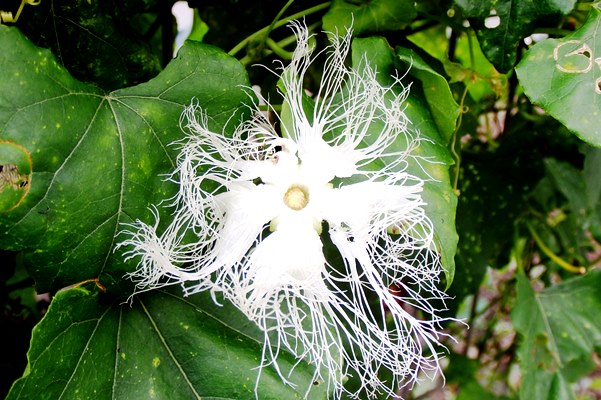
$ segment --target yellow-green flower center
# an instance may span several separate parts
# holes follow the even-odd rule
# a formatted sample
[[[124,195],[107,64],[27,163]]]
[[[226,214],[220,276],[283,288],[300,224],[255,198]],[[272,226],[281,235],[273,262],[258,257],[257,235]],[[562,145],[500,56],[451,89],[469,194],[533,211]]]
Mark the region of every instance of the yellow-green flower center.
[[[307,188],[299,185],[293,185],[285,192],[283,200],[286,205],[293,210],[298,211],[306,207],[309,201],[309,194]]]

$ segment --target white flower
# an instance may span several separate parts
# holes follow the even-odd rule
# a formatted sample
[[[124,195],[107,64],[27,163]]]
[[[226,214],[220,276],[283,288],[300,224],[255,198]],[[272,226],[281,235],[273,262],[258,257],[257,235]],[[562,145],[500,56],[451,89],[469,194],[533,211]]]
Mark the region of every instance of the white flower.
[[[130,246],[128,258],[140,257],[139,269],[131,274],[140,291],[180,283],[188,295],[205,290],[222,294],[265,332],[262,367],[272,364],[284,381],[291,384],[277,366],[277,355],[282,348],[315,365],[315,381],[325,381],[338,399],[344,390],[343,381],[348,374],[359,378],[361,387],[349,395],[385,393],[392,395],[400,385],[412,385],[423,373],[431,377],[438,371],[439,319],[429,301],[445,298],[437,288],[442,270],[434,243],[432,223],[425,214],[422,196],[423,180],[406,172],[408,163],[429,162],[413,155],[422,139],[410,131],[402,106],[408,91],[397,81],[393,87],[382,87],[366,60],[360,73],[343,65],[349,49],[350,35],[333,40],[327,54],[322,82],[308,117],[303,107],[303,78],[313,58],[306,28],[293,24],[299,42],[292,61],[280,74],[291,118],[281,121],[282,137],[258,110],[252,119],[240,125],[232,138],[207,129],[207,116],[194,103],[182,114],[182,124],[188,134],[172,178],[179,183],[173,220],[167,229],[159,234],[156,227],[137,221],[121,246]],[[329,238],[339,253],[337,264],[324,257],[324,240]],[[392,380],[385,382],[377,377],[381,368],[392,372]]]

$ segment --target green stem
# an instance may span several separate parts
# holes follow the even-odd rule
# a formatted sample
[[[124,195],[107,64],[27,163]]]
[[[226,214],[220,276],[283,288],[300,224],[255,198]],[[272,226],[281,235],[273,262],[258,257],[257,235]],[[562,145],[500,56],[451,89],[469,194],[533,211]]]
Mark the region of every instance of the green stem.
[[[555,254],[549,247],[547,247],[540,237],[533,228],[531,224],[526,223],[527,228],[534,239],[537,245],[543,253],[565,270],[574,273],[582,274],[586,273],[586,269],[583,267],[578,267],[571,264],[567,262],[560,257]]]
[[[277,113],[281,112],[282,106],[283,105],[278,104],[275,104],[271,105],[259,105],[258,107],[259,111],[261,111],[265,112],[265,111],[269,112],[273,111]]]
[[[244,39],[228,52],[229,55],[234,56],[245,47],[253,40],[263,34],[267,34],[273,30],[286,24],[291,21],[320,11],[329,7],[331,2],[325,2],[297,13],[289,16],[274,23],[274,22],[269,26],[261,29],[253,33]],[[287,8],[287,6],[283,9]]]
[[[285,12],[290,6],[295,1],[293,0],[289,0],[279,12],[276,16],[272,21],[267,30],[264,37],[268,37],[269,35],[273,30],[275,26],[275,25],[280,19]]]
[[[289,52],[283,49],[285,47],[291,44],[296,42],[296,37],[293,35],[291,35],[278,42],[273,41],[273,40],[268,38],[266,42],[267,44],[272,50],[268,50],[264,50],[263,56],[271,55],[272,51],[281,57],[285,59],[292,59],[293,52]],[[253,61],[253,59],[247,55],[239,60],[242,65],[247,65]],[[311,32],[318,26],[322,23],[317,21],[316,23],[312,24],[307,27],[308,31]],[[277,52],[272,46],[273,46],[279,50]]]
[[[459,195],[458,184],[459,176],[460,172],[461,158],[460,154],[457,152],[458,140],[458,132],[461,126],[462,122],[463,115],[467,112],[464,105],[466,96],[468,92],[468,85],[466,84],[459,104],[460,108],[460,112],[456,126],[452,136],[451,152],[454,160],[455,161],[453,185],[453,189],[456,194]]]
[[[270,38],[266,38],[265,42],[270,49],[282,59],[291,60],[293,55],[293,52],[287,51],[278,45],[274,40]]]
[[[471,34],[471,32],[467,32],[468,46],[469,52],[470,64],[472,72],[475,72],[475,59],[473,47],[473,40]]]

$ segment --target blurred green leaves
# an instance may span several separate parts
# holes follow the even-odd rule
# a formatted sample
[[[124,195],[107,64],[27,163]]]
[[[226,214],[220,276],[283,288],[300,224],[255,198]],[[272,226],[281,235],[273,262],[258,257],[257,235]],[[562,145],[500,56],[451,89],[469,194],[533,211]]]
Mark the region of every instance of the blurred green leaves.
[[[576,399],[570,384],[596,367],[591,355],[601,347],[601,320],[597,317],[601,306],[601,270],[594,270],[582,277],[574,278],[536,293],[522,274],[518,274],[516,305],[511,315],[515,328],[523,336],[518,352],[522,374],[522,384],[519,395],[523,399]]]

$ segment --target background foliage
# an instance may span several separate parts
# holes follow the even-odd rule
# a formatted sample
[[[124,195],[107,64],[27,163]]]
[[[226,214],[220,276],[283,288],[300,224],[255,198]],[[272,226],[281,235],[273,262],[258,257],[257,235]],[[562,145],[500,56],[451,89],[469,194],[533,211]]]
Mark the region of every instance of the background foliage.
[[[598,354],[601,344],[601,178],[601,39],[601,5],[590,1],[422,0],[247,1],[188,0],[195,13],[195,24],[188,41],[172,59],[177,28],[171,13],[172,2],[153,0],[60,3],[44,0],[36,6],[26,5],[17,22],[0,25],[0,243],[2,261],[0,271],[0,330],[5,333],[0,368],[0,393],[10,399],[41,398],[254,398],[256,371],[261,355],[261,335],[253,325],[229,306],[218,307],[205,295],[183,298],[177,290],[146,293],[124,304],[133,287],[122,275],[135,268],[114,251],[122,224],[138,219],[150,220],[149,206],[169,197],[175,188],[160,176],[172,170],[177,150],[170,144],[183,136],[179,128],[180,111],[194,96],[207,111],[212,129],[231,132],[237,122],[247,117],[251,97],[241,88],[256,85],[277,104],[276,77],[256,62],[274,68],[273,61],[289,58],[294,41],[285,25],[289,19],[304,18],[321,49],[327,42],[325,31],[340,32],[353,21],[355,38],[349,66],[366,56],[386,83],[395,74],[412,87],[406,110],[416,128],[432,141],[424,151],[442,161],[427,172],[437,180],[429,183],[425,194],[442,250],[451,299],[446,305],[448,315],[463,318],[470,324],[445,327],[458,341],[447,343],[446,386],[440,378],[398,394],[406,398],[593,399],[601,398],[601,366]],[[309,398],[328,398],[327,388],[311,379],[311,367],[302,363],[293,372],[298,388],[282,385],[274,370],[265,368],[258,388],[260,399],[303,398],[305,386],[314,386]],[[305,81],[311,91],[319,81],[318,65]],[[16,13],[19,1],[0,2],[0,10]],[[282,368],[291,368],[295,359],[283,353]]]

